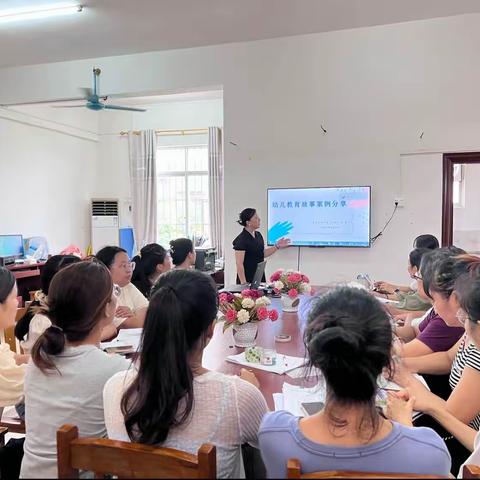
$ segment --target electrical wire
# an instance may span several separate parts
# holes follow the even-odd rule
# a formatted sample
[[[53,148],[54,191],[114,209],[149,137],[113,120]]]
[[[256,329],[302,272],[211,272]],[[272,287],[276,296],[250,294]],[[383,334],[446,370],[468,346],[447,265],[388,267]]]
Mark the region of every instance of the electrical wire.
[[[373,245],[378,238],[383,235],[384,232],[387,227],[393,218],[398,208],[398,201],[396,201],[395,204],[395,206],[392,213],[390,217],[384,226],[378,234],[371,238],[371,244]]]

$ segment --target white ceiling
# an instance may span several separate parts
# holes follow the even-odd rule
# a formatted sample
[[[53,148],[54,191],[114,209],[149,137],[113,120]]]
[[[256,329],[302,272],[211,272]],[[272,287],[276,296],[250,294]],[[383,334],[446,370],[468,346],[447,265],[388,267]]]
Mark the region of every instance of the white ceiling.
[[[53,19],[0,25],[0,67],[34,64],[98,57],[262,39],[359,27],[394,23],[469,13],[480,12],[480,0],[78,0],[86,7],[82,13]],[[0,0],[0,9],[36,4],[59,3],[65,0]]]

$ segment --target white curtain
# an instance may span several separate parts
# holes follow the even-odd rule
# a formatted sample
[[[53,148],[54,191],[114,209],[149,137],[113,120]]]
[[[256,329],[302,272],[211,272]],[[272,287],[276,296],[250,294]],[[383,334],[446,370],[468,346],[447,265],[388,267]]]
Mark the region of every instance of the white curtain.
[[[129,154],[130,176],[132,200],[132,212],[136,249],[140,249],[145,245],[156,241],[157,219],[157,205],[156,152],[156,134],[154,130],[147,130],[136,134],[129,132]]]
[[[209,188],[211,235],[211,243],[217,250],[217,257],[223,257],[224,253],[224,217],[223,200],[224,196],[223,181],[223,159],[222,130],[217,127],[209,127],[208,155],[209,157]]]

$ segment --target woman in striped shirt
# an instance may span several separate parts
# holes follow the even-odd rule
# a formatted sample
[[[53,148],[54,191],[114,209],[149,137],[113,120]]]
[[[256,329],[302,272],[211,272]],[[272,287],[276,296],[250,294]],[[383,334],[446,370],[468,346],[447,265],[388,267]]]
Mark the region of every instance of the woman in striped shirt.
[[[405,359],[404,364],[406,368],[412,372],[436,374],[444,374],[450,372],[449,382],[452,391],[446,402],[433,394],[428,395],[433,405],[442,405],[443,409],[465,425],[470,425],[475,431],[480,430],[480,396],[476,395],[480,388],[480,350],[475,343],[475,338],[468,329],[466,333],[448,352],[440,352],[420,357]],[[454,258],[441,260],[435,267],[434,274],[430,283],[424,286],[434,300],[434,308],[448,324],[462,325],[464,318],[459,301],[462,297],[462,291],[480,275],[480,258],[470,255],[462,255]],[[399,380],[415,398],[423,399],[427,394],[423,385],[410,375],[400,374]],[[466,458],[467,451],[460,448],[450,449],[452,456],[452,471],[453,473]],[[443,424],[421,399],[414,407],[432,415],[439,423]],[[447,297],[441,293],[450,287],[453,292]],[[474,289],[469,295],[479,295],[479,291]],[[463,287],[457,292],[459,286]]]

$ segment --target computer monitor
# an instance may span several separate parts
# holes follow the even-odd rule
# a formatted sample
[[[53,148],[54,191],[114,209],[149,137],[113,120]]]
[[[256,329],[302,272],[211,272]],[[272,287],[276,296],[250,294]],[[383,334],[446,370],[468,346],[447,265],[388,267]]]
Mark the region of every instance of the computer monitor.
[[[0,257],[5,257],[24,258],[24,252],[23,235],[0,235]]]
[[[250,288],[256,290],[258,289],[262,281],[263,276],[265,271],[266,264],[266,260],[262,262],[258,263],[257,266],[254,276],[251,283]]]

